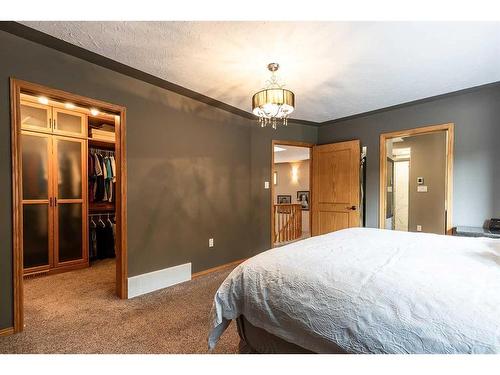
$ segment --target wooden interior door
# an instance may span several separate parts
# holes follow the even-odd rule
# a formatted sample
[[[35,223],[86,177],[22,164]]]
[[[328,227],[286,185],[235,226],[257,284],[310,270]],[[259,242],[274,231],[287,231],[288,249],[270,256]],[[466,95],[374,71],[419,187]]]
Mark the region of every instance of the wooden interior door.
[[[87,238],[87,209],[86,204],[87,188],[87,169],[86,140],[59,136],[54,136],[53,146],[54,164],[54,207],[54,249],[55,267],[63,267],[88,263]]]
[[[24,274],[46,271],[52,267],[53,263],[53,209],[52,166],[51,162],[52,148],[52,136],[47,134],[26,131],[22,130],[21,135],[22,203],[23,263]]]
[[[360,200],[360,144],[359,140],[315,146],[313,148],[312,189],[312,236],[319,235],[346,228],[359,226],[360,222],[359,204]]]

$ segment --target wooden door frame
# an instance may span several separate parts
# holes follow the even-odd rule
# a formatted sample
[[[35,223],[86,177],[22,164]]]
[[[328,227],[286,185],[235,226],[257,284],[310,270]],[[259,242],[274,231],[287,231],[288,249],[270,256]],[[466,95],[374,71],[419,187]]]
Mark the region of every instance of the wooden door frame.
[[[447,135],[446,150],[446,158],[447,162],[446,173],[446,198],[445,207],[446,213],[445,217],[446,221],[445,234],[451,234],[453,226],[452,221],[453,193],[453,166],[454,144],[454,123],[448,123],[444,124],[433,125],[380,134],[379,175],[379,228],[385,229],[386,185],[386,172],[387,168],[386,155],[386,141],[394,138],[428,134],[445,131]]]
[[[275,191],[274,184],[274,171],[275,173],[274,164],[274,149],[275,145],[279,145],[301,147],[306,147],[310,149],[309,170],[309,200],[310,204],[309,217],[309,226],[311,231],[312,215],[312,208],[311,204],[312,200],[312,164],[313,160],[312,149],[315,144],[306,142],[296,141],[292,141],[272,140],[271,145],[271,163],[270,186],[270,201],[271,205],[270,209],[271,213],[271,221],[270,226],[271,230],[270,234],[271,244],[270,248],[274,248],[274,195]]]
[[[22,174],[20,170],[21,153],[20,140],[21,131],[20,112],[21,92],[47,96],[52,99],[71,102],[87,107],[94,107],[104,111],[114,113],[116,120],[115,136],[116,135],[115,153],[117,169],[116,193],[117,195],[115,216],[116,220],[116,292],[119,297],[125,300],[128,296],[127,231],[127,214],[126,210],[127,194],[126,129],[126,111],[125,107],[51,88],[11,77],[10,83],[11,136],[12,186],[13,262],[13,295],[14,303],[13,314],[14,326],[13,332],[17,333],[23,331],[24,321],[23,280],[22,225],[22,206],[21,202],[22,196]]]

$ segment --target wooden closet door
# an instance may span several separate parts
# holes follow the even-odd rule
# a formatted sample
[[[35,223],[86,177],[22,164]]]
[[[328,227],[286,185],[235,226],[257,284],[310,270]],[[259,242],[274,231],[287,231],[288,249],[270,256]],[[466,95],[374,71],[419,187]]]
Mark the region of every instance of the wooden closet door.
[[[48,134],[31,132],[22,130],[21,135],[22,205],[23,227],[23,266],[25,274],[49,270],[53,264],[53,209],[52,166],[51,162],[52,148],[52,137]]]
[[[319,235],[346,228],[359,226],[360,216],[359,212],[360,194],[360,181],[359,177],[360,161],[360,144],[359,140],[322,145],[313,147],[313,155],[312,186],[313,190],[312,199],[312,236]]]
[[[87,241],[87,209],[86,205],[87,185],[87,169],[86,140],[58,136],[54,136],[54,191],[55,195],[54,224],[54,249],[55,267],[69,266],[88,262]]]
[[[50,133],[52,132],[52,108],[49,106],[25,101],[21,101],[20,105],[21,127],[24,130],[33,130],[31,131]]]
[[[83,138],[87,138],[87,124],[86,115],[76,112],[53,107],[53,131],[55,134]]]

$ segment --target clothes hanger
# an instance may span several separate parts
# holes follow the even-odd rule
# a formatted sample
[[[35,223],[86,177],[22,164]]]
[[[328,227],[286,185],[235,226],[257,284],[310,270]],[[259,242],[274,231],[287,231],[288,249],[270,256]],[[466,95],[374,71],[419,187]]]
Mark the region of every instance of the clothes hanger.
[[[91,217],[91,221],[90,224],[94,227],[92,228],[97,228],[97,224],[94,222],[93,217],[92,215]]]
[[[108,222],[112,227],[113,223],[110,219],[110,213],[107,214],[107,220]]]
[[[99,222],[102,226],[104,229],[106,226],[106,225],[102,219],[100,214],[99,216]]]

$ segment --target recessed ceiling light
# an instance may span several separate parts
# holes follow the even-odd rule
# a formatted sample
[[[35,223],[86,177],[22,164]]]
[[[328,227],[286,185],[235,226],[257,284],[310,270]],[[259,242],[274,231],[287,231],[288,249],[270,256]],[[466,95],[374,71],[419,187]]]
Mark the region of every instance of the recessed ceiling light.
[[[285,151],[286,149],[281,147],[275,146],[274,147],[274,152],[278,152]]]
[[[38,98],[38,102],[42,104],[47,105],[49,102],[48,98],[41,96],[39,97]]]
[[[66,104],[65,102],[65,107],[68,109],[74,109],[75,107],[76,106],[72,103],[67,102]]]
[[[99,114],[99,110],[95,109],[96,108],[91,108],[90,111],[93,116],[97,116]]]

